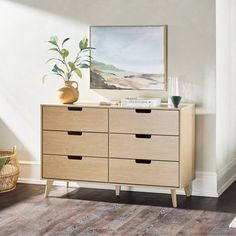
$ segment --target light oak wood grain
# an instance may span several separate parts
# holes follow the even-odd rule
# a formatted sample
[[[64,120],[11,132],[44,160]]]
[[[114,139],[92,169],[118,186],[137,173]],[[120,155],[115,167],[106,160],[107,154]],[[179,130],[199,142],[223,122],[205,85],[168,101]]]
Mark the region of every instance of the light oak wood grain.
[[[48,104],[41,104],[42,107],[76,107],[95,108],[100,108],[104,109],[105,108],[109,109],[113,108],[118,109],[133,109],[133,107],[125,107],[118,104],[105,105],[101,105],[97,102],[91,103],[93,102],[87,102],[89,103],[83,102],[78,102],[75,104],[71,104],[73,105],[67,104],[54,104],[56,103]],[[160,106],[152,107],[150,108],[153,110],[159,110],[176,111],[180,110],[183,108],[190,105],[189,103],[182,103],[177,107],[179,108],[175,108],[172,106],[170,106],[166,103],[161,103]],[[136,109],[144,109],[144,107],[142,106],[137,106]],[[147,109],[149,109],[148,106]]]
[[[194,145],[193,135],[194,131],[193,127],[195,126],[193,116],[194,110],[194,106],[190,105],[190,106],[186,107],[180,111],[180,185],[181,187],[185,187],[189,185],[194,178],[194,172],[193,168],[194,164]]]
[[[104,132],[108,132],[108,110],[100,108],[87,108],[83,107],[81,111],[69,111],[67,107],[63,106],[44,106],[43,109],[43,129],[50,130],[54,130],[77,131],[81,131]]]
[[[119,196],[120,195],[121,185],[115,185],[115,190],[116,196]]]
[[[93,181],[108,182],[108,159],[106,158],[83,157],[82,160],[70,160],[67,156],[47,155],[43,155],[43,178],[54,179],[70,180],[74,180]]]
[[[184,190],[187,197],[190,197],[191,195],[191,189],[189,184],[188,186],[184,187]]]
[[[176,189],[171,189],[171,192],[172,204],[175,209],[177,206],[177,202]]]
[[[95,182],[108,182],[116,184],[116,195],[120,190],[120,184],[137,185],[158,186],[171,187],[173,206],[177,204],[175,188],[181,187],[185,188],[186,194],[189,195],[188,187],[194,178],[195,174],[194,156],[195,152],[195,108],[193,104],[181,106],[177,109],[169,108],[163,105],[159,108],[151,109],[145,109],[123,108],[114,106],[108,107],[94,106],[54,106],[50,105],[42,106],[42,177],[46,179],[53,179]],[[68,155],[75,156],[83,156],[82,160],[68,159]],[[45,191],[48,195],[50,188],[50,183]],[[142,159],[141,163],[136,163],[136,159]],[[75,133],[74,131],[83,132],[81,133]]]
[[[109,159],[109,182],[121,183],[134,184],[147,185],[170,186],[178,187],[178,174],[179,176],[178,162],[153,161],[149,164],[144,164],[138,163],[134,160],[114,159]]]
[[[43,131],[43,153],[46,154],[72,155],[90,156],[103,157],[108,157],[108,134],[102,133],[88,133],[84,132],[80,135],[68,135],[68,133],[63,131]]]
[[[52,188],[53,184],[54,181],[52,180],[47,180],[46,183],[45,191],[44,195],[45,199],[49,194]]]
[[[195,113],[196,108],[194,104],[191,104],[192,112],[191,117],[192,115],[192,128],[191,126],[192,130],[192,159],[193,157],[192,164],[192,179],[195,179],[196,177],[196,173],[195,169],[196,163],[196,156],[195,152],[196,148],[195,142],[197,141],[195,141],[196,123]]]
[[[172,135],[179,135],[179,111],[154,110],[151,110],[151,113],[136,113],[136,109],[109,109],[109,127],[111,133],[124,133],[145,134],[149,134]]]
[[[109,156],[112,157],[124,158],[125,159],[129,158],[136,159],[138,158],[143,159],[162,160],[179,161],[179,137],[173,136],[162,136],[152,135],[151,138],[137,138],[136,135],[122,134],[109,134]]]

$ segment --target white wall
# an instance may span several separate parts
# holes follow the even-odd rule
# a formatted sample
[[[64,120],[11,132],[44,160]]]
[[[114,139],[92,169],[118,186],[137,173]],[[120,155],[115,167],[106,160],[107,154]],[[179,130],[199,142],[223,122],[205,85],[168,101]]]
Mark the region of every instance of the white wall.
[[[216,155],[218,178],[218,191],[221,192],[224,188],[232,183],[236,178],[236,106],[235,102],[236,88],[236,15],[236,0],[216,0],[216,42],[217,62],[216,60],[217,68],[217,81],[216,92],[217,96],[216,103],[216,151],[217,155]]]
[[[0,147],[10,147],[16,143],[19,151],[19,157],[22,162],[22,178],[39,178],[39,165],[35,165],[40,161],[40,120],[39,107],[40,103],[56,102],[56,89],[63,85],[60,79],[53,78],[42,85],[41,78],[49,69],[45,62],[49,57],[48,46],[45,42],[50,36],[56,34],[62,38],[68,36],[72,38],[70,45],[75,45],[83,35],[88,32],[89,25],[153,25],[168,24],[169,51],[168,60],[168,69],[169,75],[178,76],[184,81],[186,88],[185,99],[192,101],[197,103],[196,129],[196,168],[199,176],[213,176],[216,170],[215,159],[215,72],[216,68],[215,41],[215,0],[209,0],[124,0],[98,0],[94,1],[72,0],[43,1],[35,0],[0,0],[0,20],[1,24],[0,63]],[[167,96],[166,92],[128,91],[111,91],[101,90],[97,91],[89,89],[89,72],[85,71],[83,79],[79,81],[81,100],[119,99],[129,96]],[[76,50],[75,46],[70,47]]]

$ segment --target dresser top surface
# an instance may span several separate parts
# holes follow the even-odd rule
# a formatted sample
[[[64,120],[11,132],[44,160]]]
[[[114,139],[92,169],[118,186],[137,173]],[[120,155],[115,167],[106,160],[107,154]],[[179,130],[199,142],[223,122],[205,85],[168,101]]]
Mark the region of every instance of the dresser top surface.
[[[195,106],[195,104],[190,103],[186,104],[182,104],[177,108],[171,107],[173,106],[168,106],[168,104],[166,103],[161,103],[161,105],[160,106],[152,107],[144,106],[146,107],[140,106],[134,106],[136,107],[130,106],[123,106],[116,104],[112,104],[110,105],[106,104],[102,105],[98,103],[94,102],[76,102],[78,103],[70,104],[63,104],[55,103],[49,104],[41,104],[41,106],[52,106],[71,107],[82,107],[95,108],[99,108],[118,109],[146,109],[165,110],[180,110],[186,108],[190,106]]]

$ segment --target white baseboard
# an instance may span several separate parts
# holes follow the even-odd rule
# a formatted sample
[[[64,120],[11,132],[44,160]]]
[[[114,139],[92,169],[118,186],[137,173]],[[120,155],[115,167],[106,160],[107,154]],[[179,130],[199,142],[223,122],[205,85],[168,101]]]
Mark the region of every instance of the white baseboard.
[[[235,180],[236,182],[236,172],[232,177],[227,180],[226,183],[221,186],[220,187],[218,190],[218,195],[220,196]]]
[[[40,165],[40,162],[38,161],[19,161],[19,164],[22,165]]]
[[[20,177],[17,182],[20,183],[29,184],[44,185],[46,184],[46,180],[37,179],[23,178]]]
[[[236,158],[234,158],[223,168],[219,171],[218,172],[218,193],[219,197],[234,181],[236,181]]]
[[[217,192],[217,174],[214,172],[196,172],[196,178],[193,182],[192,187],[193,191],[193,195],[197,196],[212,197],[219,197],[218,193]]]

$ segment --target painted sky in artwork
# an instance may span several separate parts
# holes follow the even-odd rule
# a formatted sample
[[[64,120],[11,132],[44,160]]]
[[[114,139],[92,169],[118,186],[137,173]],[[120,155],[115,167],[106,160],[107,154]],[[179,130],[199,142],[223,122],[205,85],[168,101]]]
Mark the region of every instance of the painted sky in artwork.
[[[107,64],[111,64],[120,69],[139,73],[164,74],[164,27],[157,27],[153,26],[147,27],[148,26],[142,27],[136,26],[138,27],[91,27],[91,46],[96,48],[92,53],[93,59]]]

